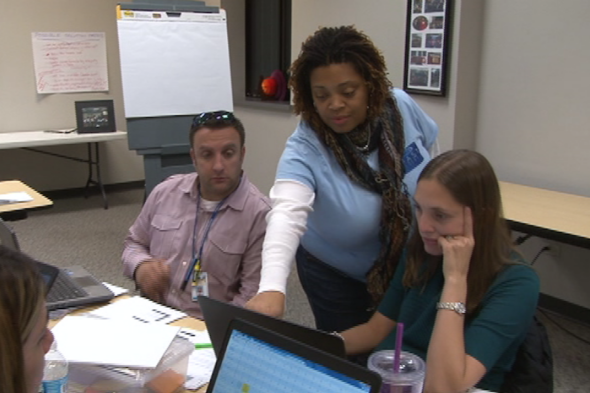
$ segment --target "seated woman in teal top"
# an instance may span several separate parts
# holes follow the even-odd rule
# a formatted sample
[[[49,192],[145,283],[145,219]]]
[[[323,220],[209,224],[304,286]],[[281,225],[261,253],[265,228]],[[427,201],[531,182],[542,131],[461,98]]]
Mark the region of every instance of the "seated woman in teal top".
[[[473,387],[498,392],[506,374],[512,367],[518,348],[523,341],[534,316],[539,292],[539,279],[530,267],[519,262],[505,221],[502,216],[501,196],[497,179],[489,162],[481,154],[466,150],[454,150],[442,154],[431,161],[420,175],[414,199],[417,225],[379,309],[368,322],[342,332],[348,354],[354,354],[379,349],[394,349],[396,322],[404,322],[403,350],[414,353],[426,360],[426,376],[424,392],[463,392]]]

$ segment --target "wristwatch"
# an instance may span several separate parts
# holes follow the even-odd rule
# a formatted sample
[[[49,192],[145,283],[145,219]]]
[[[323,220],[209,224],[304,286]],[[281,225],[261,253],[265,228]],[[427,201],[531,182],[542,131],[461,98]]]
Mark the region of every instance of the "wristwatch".
[[[461,302],[438,302],[436,306],[438,310],[442,309],[451,310],[456,312],[461,315],[465,314],[466,312],[465,304]]]
[[[337,331],[334,331],[330,333],[330,334],[339,338],[344,342],[344,339],[342,335]]]

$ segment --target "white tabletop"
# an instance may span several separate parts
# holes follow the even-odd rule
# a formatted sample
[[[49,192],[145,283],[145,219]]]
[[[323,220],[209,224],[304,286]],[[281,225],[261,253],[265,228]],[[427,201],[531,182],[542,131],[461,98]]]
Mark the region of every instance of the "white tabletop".
[[[590,239],[590,198],[582,196],[569,194],[532,187],[504,182],[500,182],[501,192],[505,218],[509,220],[532,226],[582,238]]]
[[[25,192],[34,199],[32,201],[0,205],[0,213],[10,212],[14,211],[34,209],[53,205],[53,202],[27,185],[18,180],[14,180],[10,181],[0,181],[0,194],[16,192]]]
[[[107,141],[121,139],[125,139],[128,133],[121,131],[98,133],[91,133],[79,134],[76,132],[65,134],[40,131],[24,131],[22,132],[0,132],[0,149],[11,149],[29,147],[57,145],[85,143]]]

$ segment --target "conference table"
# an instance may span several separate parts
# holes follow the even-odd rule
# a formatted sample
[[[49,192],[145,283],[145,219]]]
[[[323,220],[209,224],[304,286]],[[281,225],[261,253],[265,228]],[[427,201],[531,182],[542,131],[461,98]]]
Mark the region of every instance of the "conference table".
[[[590,248],[590,198],[505,182],[500,182],[501,192],[505,217],[513,230],[581,247]],[[171,325],[200,330],[207,329],[203,321],[190,317],[186,317],[171,323]],[[83,308],[72,313],[76,314],[85,313],[104,304]],[[201,393],[206,392],[206,385],[195,391]],[[49,321],[48,327],[52,327],[59,321]],[[115,301],[129,297],[124,295],[111,300]],[[184,390],[184,392],[195,392]]]
[[[206,326],[204,322],[198,319],[188,316],[170,323],[170,325],[193,329],[196,330],[205,330]],[[78,309],[68,314],[69,315],[77,315],[82,314],[88,312],[105,305],[104,303],[94,305]],[[204,386],[197,390],[182,390],[179,392],[186,393],[205,393],[208,385],[204,385]],[[128,295],[121,295],[111,300],[109,303],[115,302],[119,300],[125,299],[131,297]],[[51,330],[60,320],[48,320],[48,326]]]
[[[76,132],[62,133],[55,130],[49,131],[0,132],[0,149],[15,149],[20,148],[42,154],[78,162],[84,163],[88,165],[88,176],[85,188],[85,195],[87,195],[90,187],[94,185],[98,187],[102,195],[105,209],[108,209],[108,203],[101,176],[100,165],[99,142],[123,139],[127,138],[127,133],[122,131],[98,133],[84,133],[80,134]],[[87,143],[87,158],[80,158],[37,149],[37,147],[42,147],[75,144]]]
[[[0,204],[0,217],[6,221],[14,221],[14,220],[26,218],[28,211],[51,207],[53,202],[24,183],[17,180],[13,180],[9,181],[0,181],[0,195],[18,192],[24,192],[29,195],[32,199],[31,201],[23,202]]]
[[[500,186],[504,211],[504,215],[512,230],[567,244],[590,249],[590,198],[581,196],[500,181]]]

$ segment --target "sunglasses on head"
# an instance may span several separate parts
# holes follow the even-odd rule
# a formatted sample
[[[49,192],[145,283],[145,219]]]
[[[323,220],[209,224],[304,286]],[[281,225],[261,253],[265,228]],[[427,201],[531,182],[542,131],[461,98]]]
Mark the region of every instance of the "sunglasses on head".
[[[235,119],[235,118],[232,112],[224,111],[215,111],[213,112],[205,112],[195,115],[192,122],[192,128],[197,127],[202,125],[210,121],[215,120],[228,120],[230,121]]]

